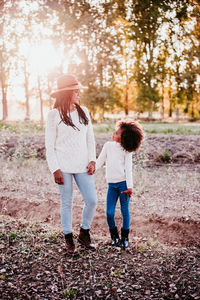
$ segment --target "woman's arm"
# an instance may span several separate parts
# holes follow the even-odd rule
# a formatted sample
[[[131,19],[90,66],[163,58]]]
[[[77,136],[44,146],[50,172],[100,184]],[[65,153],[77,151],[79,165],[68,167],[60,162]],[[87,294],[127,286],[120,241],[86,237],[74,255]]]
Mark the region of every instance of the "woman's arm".
[[[55,151],[56,132],[56,124],[55,120],[57,112],[55,111],[57,110],[53,110],[48,113],[46,124],[45,135],[46,157],[49,168],[52,174],[53,173],[61,168],[60,167],[58,163]]]
[[[96,148],[94,135],[92,123],[90,117],[88,110],[87,112],[87,116],[89,120],[87,131],[87,138],[88,152],[88,156],[89,162],[94,161],[92,162],[96,162]]]
[[[89,162],[87,166],[87,170],[89,175],[93,175],[95,173],[96,167],[96,148],[94,135],[93,128],[90,116],[88,111],[86,107],[84,107],[84,109],[89,121],[88,123],[87,134],[87,138],[88,154],[88,158]]]

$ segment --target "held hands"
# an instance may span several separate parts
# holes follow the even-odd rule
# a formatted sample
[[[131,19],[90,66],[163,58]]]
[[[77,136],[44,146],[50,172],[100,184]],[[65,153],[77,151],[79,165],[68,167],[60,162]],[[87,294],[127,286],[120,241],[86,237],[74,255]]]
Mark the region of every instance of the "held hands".
[[[54,179],[55,183],[59,184],[60,185],[64,185],[64,181],[61,170],[60,169],[56,170],[53,174],[54,175]],[[89,175],[93,175],[95,172],[95,164],[97,164],[93,161],[89,162],[89,163],[87,167],[87,170]]]
[[[133,192],[132,189],[133,188],[128,188],[127,190],[120,192],[123,193],[127,194],[127,199],[128,201],[129,197],[131,197]]]
[[[95,168],[96,164],[94,161],[90,161],[88,165],[87,166],[87,171],[89,175],[93,175],[95,173],[96,167]]]
[[[59,169],[57,170],[53,173],[55,182],[56,183],[60,185],[63,185],[64,183],[64,181],[61,170]]]

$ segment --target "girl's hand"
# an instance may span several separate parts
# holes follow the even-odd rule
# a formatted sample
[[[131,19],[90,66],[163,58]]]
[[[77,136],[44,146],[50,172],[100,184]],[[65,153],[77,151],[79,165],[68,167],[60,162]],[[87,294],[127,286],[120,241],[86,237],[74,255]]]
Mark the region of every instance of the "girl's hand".
[[[90,161],[88,165],[87,166],[87,170],[89,175],[93,175],[95,173],[96,167],[95,168],[96,164],[94,161]]]
[[[129,197],[131,197],[133,192],[132,189],[133,188],[128,188],[127,190],[120,192],[122,193],[126,193],[127,195],[127,199],[128,201]]]
[[[56,183],[60,185],[64,185],[64,181],[61,170],[59,169],[57,170],[53,173],[55,182]]]

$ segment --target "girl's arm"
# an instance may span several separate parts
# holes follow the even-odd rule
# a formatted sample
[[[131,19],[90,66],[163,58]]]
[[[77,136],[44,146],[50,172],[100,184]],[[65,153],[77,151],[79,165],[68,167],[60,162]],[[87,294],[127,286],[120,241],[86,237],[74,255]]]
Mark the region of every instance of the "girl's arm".
[[[96,169],[100,169],[98,168],[102,167],[106,160],[107,150],[107,143],[105,143],[97,160]]]
[[[125,157],[125,172],[126,176],[127,190],[123,191],[122,193],[128,194],[127,195],[127,200],[132,196],[133,190],[132,191],[133,186],[132,169],[132,153],[127,153]]]
[[[132,190],[133,186],[133,182],[132,169],[132,151],[131,153],[127,153],[125,157],[125,168],[126,180],[128,190],[130,187]]]
[[[55,123],[56,115],[56,110],[53,110],[48,113],[46,124],[45,135],[46,157],[49,168],[52,174],[53,173],[61,168],[60,167],[58,163],[55,151],[56,132],[56,121]]]

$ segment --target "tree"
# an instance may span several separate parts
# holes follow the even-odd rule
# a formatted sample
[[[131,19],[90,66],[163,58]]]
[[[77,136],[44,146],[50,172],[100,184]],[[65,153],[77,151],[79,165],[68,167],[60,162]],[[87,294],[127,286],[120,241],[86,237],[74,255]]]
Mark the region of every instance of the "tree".
[[[159,30],[162,24],[162,19],[164,14],[169,7],[165,0],[157,1],[148,0],[143,2],[139,1],[131,1],[130,10],[131,8],[131,14],[129,20],[131,23],[132,33],[132,37],[131,37],[134,41],[134,51],[136,58],[136,69],[135,74],[139,92],[137,99],[138,105],[143,109],[147,109],[149,114],[149,118],[153,117],[152,116],[152,112],[155,108],[156,104],[159,100],[159,92],[157,86],[157,57],[156,50],[158,47],[158,40]]]
[[[7,92],[8,88],[9,80],[9,76],[13,62],[12,57],[15,53],[15,50],[13,42],[14,33],[13,32],[13,25],[11,20],[8,15],[8,10],[6,6],[6,5],[1,9],[0,14],[0,79],[2,96],[3,120],[6,120],[8,116]]]

